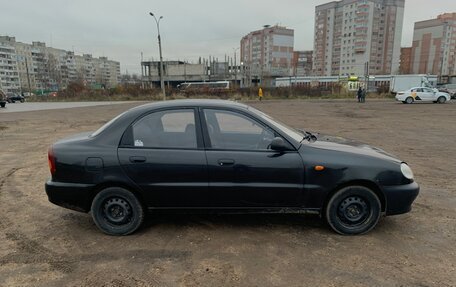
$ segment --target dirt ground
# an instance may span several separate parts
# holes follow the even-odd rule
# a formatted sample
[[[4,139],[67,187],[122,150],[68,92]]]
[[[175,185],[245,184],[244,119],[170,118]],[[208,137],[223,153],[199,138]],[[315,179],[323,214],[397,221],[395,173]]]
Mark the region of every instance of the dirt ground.
[[[380,147],[411,164],[422,190],[410,213],[382,219],[376,229],[364,236],[349,237],[337,235],[316,217],[297,215],[151,215],[139,232],[127,237],[113,237],[102,234],[95,226],[89,214],[78,213],[55,206],[48,202],[43,186],[49,175],[47,164],[47,149],[50,144],[63,137],[78,132],[94,130],[119,113],[139,103],[45,111],[0,114],[0,286],[456,286],[456,103],[402,105],[389,100],[368,101],[365,105],[347,101],[268,101],[250,103],[256,107],[293,126],[359,140]]]

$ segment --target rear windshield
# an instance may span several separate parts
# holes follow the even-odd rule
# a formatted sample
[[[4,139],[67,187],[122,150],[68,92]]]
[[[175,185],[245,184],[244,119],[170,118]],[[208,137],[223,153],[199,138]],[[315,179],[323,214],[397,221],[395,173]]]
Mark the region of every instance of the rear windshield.
[[[126,112],[120,114],[119,115],[112,119],[97,130],[89,136],[91,137],[95,137],[101,133],[107,128],[114,122],[126,113]]]

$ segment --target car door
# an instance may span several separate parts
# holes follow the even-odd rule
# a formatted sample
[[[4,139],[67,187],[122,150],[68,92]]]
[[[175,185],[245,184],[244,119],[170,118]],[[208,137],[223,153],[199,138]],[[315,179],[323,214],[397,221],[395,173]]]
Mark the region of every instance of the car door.
[[[422,90],[421,97],[422,101],[435,101],[436,99],[436,95],[433,89],[427,88],[422,88]]]
[[[123,137],[122,142],[118,150],[118,155],[121,165],[128,176],[142,189],[149,206],[158,207],[176,208],[185,207],[203,207],[208,205],[208,184],[206,156],[203,147],[199,117],[193,108],[176,109],[157,111],[145,115],[132,124]]]
[[[209,189],[214,207],[235,208],[244,208],[287,207],[301,206],[302,198],[304,175],[303,161],[298,152],[290,145],[290,150],[285,152],[279,152],[269,149],[269,145],[274,137],[280,136],[277,132],[246,113],[238,111],[205,108],[201,110],[201,114],[208,166],[209,180]]]

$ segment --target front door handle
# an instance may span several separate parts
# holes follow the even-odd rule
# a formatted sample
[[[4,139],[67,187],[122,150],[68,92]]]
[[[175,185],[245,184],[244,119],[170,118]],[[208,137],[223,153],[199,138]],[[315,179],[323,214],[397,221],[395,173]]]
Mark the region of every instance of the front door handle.
[[[220,166],[225,166],[234,165],[235,161],[231,159],[220,159],[218,162]]]
[[[128,159],[130,159],[130,162],[135,163],[142,163],[146,161],[146,157],[140,156],[132,156]]]

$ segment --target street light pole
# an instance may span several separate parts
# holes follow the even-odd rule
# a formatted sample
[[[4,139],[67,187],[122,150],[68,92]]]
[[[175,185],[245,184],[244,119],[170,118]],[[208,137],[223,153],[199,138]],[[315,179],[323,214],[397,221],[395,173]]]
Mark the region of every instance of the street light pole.
[[[238,87],[237,86],[237,66],[236,51],[240,49],[240,47],[236,48],[233,48],[234,54],[234,68],[235,70],[234,77],[235,75],[234,88]]]
[[[163,16],[160,16],[158,20],[152,12],[148,13],[154,18],[157,26],[158,36],[159,51],[160,61],[160,82],[163,96],[163,100],[166,100],[166,95],[164,83],[164,71],[162,54],[161,41],[160,29],[159,28],[160,20],[163,19]]]

